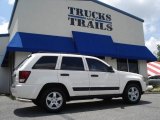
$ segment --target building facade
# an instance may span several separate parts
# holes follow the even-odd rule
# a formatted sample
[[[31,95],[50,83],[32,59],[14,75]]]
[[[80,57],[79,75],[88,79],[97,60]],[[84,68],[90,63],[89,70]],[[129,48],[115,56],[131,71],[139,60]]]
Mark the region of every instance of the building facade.
[[[16,0],[8,28],[10,34],[2,35],[0,36],[1,48],[0,54],[1,58],[0,79],[0,92],[9,93],[9,87],[12,83],[12,79],[11,76],[14,69],[21,61],[26,58],[29,54],[39,52],[68,53],[90,55],[98,57],[104,60],[115,68],[119,70],[132,72],[141,74],[147,78],[147,61],[156,61],[155,57],[145,46],[144,39],[143,24],[143,20],[135,16],[103,3],[96,1],[92,0],[88,1],[68,0]]]

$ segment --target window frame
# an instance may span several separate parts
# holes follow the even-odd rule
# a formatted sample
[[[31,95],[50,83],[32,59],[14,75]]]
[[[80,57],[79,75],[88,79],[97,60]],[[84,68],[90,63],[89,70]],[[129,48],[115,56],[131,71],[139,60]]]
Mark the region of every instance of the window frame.
[[[59,70],[66,71],[86,71],[85,65],[84,62],[83,57],[71,56],[61,56],[61,58],[59,66]],[[66,58],[64,57],[69,58],[78,58],[82,60],[83,70],[76,70],[74,69],[75,70],[71,69],[64,69],[60,68],[62,67],[63,58]]]
[[[32,70],[57,70],[57,68],[59,56],[41,56],[40,58],[39,56],[39,60],[38,58],[34,64],[33,63]],[[55,68],[54,69],[50,69],[46,68],[47,69],[42,68],[44,69],[40,68],[34,68],[37,62],[42,58],[44,57],[57,57],[56,63],[55,64]]]

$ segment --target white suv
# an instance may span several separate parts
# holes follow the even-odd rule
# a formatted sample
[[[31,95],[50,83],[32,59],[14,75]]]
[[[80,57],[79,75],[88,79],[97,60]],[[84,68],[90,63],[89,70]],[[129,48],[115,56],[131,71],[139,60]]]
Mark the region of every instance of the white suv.
[[[142,95],[146,89],[146,84],[142,75],[126,72],[118,71],[114,69],[109,65],[102,60],[95,57],[81,55],[65,54],[41,53],[37,53],[31,55],[18,66],[13,75],[13,83],[11,89],[12,95],[19,98],[23,98],[32,100],[34,104],[35,104],[43,108],[49,112],[57,112],[62,110],[67,101],[76,99],[91,98],[99,98],[108,99],[114,97],[123,97],[124,101],[128,103],[138,103]]]

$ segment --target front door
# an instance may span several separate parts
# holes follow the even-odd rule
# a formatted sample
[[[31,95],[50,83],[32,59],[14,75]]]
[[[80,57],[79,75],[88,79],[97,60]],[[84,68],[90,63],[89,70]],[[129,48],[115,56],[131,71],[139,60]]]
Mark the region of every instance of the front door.
[[[77,95],[80,96],[89,95],[89,83],[88,72],[86,72],[84,66],[84,62],[82,58],[81,57],[77,57],[63,56],[61,62],[61,64],[60,69],[58,74],[59,78],[59,80],[62,84],[63,83],[68,86],[68,89],[73,92],[73,93],[76,97]]]
[[[119,80],[117,74],[116,76],[116,72],[110,71],[108,70],[110,70],[108,65],[101,61],[97,59],[86,58],[86,59],[88,66],[89,71],[88,73],[90,80],[90,95],[97,95],[114,94],[118,94],[119,92]]]

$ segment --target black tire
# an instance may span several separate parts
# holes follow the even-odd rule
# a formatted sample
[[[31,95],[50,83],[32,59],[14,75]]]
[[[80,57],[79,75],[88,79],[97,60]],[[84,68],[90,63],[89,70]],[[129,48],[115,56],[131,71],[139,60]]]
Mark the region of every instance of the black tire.
[[[40,104],[42,108],[43,108],[48,112],[54,113],[55,112],[60,112],[64,107],[66,103],[66,98],[64,93],[65,93],[64,91],[58,88],[53,88],[55,89],[48,89],[42,92],[40,99]]]
[[[123,100],[127,103],[131,104],[135,104],[139,102],[141,97],[141,93],[142,93],[140,88],[139,85],[135,84],[131,84],[127,85],[123,93]]]
[[[40,104],[39,100],[35,99],[31,101],[37,106],[40,106]]]

